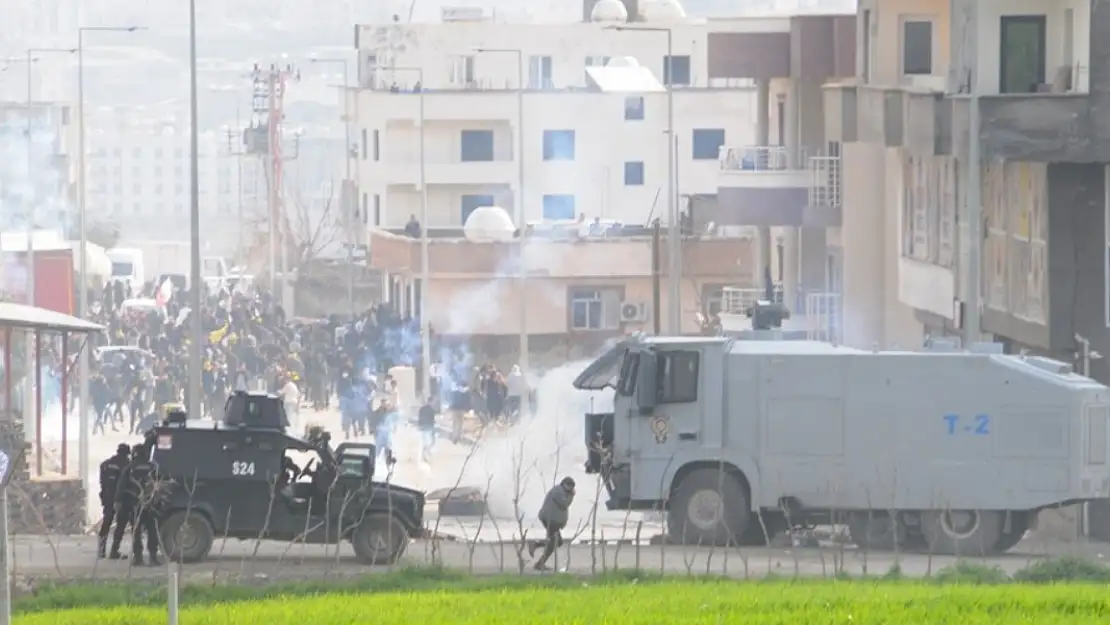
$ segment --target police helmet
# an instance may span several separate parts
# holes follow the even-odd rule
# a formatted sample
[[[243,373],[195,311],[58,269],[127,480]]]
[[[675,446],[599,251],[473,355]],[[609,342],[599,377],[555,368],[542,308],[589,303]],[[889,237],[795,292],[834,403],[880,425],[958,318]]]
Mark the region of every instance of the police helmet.
[[[131,448],[128,444],[124,443],[120,443],[117,447],[117,455],[127,455],[131,453]]]

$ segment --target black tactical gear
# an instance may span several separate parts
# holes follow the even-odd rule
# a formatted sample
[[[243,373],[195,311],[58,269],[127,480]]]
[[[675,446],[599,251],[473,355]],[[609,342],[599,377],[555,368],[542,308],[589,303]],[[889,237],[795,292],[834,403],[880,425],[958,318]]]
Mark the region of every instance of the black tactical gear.
[[[107,541],[113,522],[117,521],[117,529],[126,526],[127,521],[125,517],[116,518],[115,497],[121,475],[129,462],[130,448],[125,444],[121,444],[117,449],[117,453],[100,464],[99,481],[100,487],[99,496],[102,507],[102,513],[103,519],[98,534],[98,555],[101,559],[106,557]],[[120,540],[113,540],[111,552],[111,558],[116,559],[120,558],[119,550]],[[122,531],[116,531],[122,538]]]

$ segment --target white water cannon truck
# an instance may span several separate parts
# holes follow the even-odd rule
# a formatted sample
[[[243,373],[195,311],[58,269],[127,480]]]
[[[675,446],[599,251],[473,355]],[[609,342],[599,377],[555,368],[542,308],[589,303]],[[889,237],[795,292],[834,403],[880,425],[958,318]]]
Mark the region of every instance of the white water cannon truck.
[[[583,390],[614,390],[614,412],[586,415],[587,471],[602,476],[612,510],[666,510],[668,540],[695,545],[756,543],[790,527],[843,523],[857,546],[878,549],[926,550],[935,554],[977,555],[1007,551],[1019,541],[1042,509],[1110,497],[1110,390],[1063,363],[1041,357],[1005,355],[998,344],[975,344],[966,349],[939,341],[920,351],[868,351],[818,342],[707,337],[634,337],[616,344],[582,372],[573,385]]]

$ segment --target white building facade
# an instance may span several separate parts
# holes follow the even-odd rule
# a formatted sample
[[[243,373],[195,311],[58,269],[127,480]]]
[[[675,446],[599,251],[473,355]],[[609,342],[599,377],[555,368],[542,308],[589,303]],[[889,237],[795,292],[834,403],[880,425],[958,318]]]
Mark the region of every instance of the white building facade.
[[[706,40],[710,32],[737,30],[745,32],[782,29],[781,19],[690,22],[678,15],[659,15],[660,23],[619,23],[510,24],[479,20],[421,24],[364,25],[357,28],[360,88],[356,97],[357,183],[365,222],[390,228],[402,227],[412,216],[421,219],[421,133],[423,137],[428,228],[459,228],[473,208],[493,203],[514,213],[520,178],[524,181],[524,221],[596,218],[640,225],[659,217],[667,222],[668,148],[675,149],[676,196],[717,193],[720,147],[754,142],[755,90],[751,81],[739,79],[709,80]],[[634,86],[603,91],[587,77],[587,68],[607,65],[613,60],[633,59],[660,83],[673,82],[673,143],[668,132],[668,95],[662,91],[645,92]],[[673,81],[666,70],[670,29]]]
[[[190,146],[187,126],[155,122],[134,121],[127,124],[98,124],[86,129],[86,203],[90,219],[119,226],[121,240],[187,240],[189,235],[190,185]],[[211,250],[232,254],[239,244],[241,225],[262,209],[266,197],[265,179],[261,173],[259,159],[236,155],[240,145],[234,135],[230,141],[223,133],[208,131],[199,136],[199,178],[201,225],[205,232],[204,243]]]

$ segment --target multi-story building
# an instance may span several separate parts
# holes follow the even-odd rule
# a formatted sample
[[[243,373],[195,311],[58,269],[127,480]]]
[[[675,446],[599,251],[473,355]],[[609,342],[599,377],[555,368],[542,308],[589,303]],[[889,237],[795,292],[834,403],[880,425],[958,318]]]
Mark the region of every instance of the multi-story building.
[[[376,33],[361,27],[360,41],[372,36],[392,44],[360,49],[362,69],[358,124],[381,120],[366,129],[366,158],[359,157],[362,192],[382,194],[368,213],[390,201],[390,212],[375,220],[389,227],[403,225],[415,208],[393,215],[394,200],[419,207],[419,107],[423,94],[425,149],[438,140],[436,158],[425,159],[431,231],[426,272],[416,238],[390,235],[372,227],[370,264],[385,273],[385,290],[401,311],[420,313],[422,278],[428,276],[425,306],[435,332],[466,337],[503,355],[514,355],[520,331],[533,336],[531,349],[556,351],[563,361],[575,357],[571,346],[588,346],[619,333],[668,327],[672,311],[682,314],[677,326],[684,333],[700,331],[699,321],[717,312],[736,313],[761,290],[767,269],[806,305],[802,284],[829,296],[827,243],[835,243],[840,221],[838,159],[825,158],[821,82],[855,71],[854,16],[788,16],[695,22],[657,13],[667,3],[659,3],[630,28],[657,28],[646,33],[604,29],[611,24],[586,23],[513,28],[494,37],[492,24],[481,22],[430,25],[422,31],[391,27]],[[527,221],[584,215],[644,224],[643,197],[620,178],[607,187],[598,173],[634,159],[645,161],[650,195],[661,194],[653,214],[666,218],[666,155],[665,123],[667,82],[674,88],[679,204],[694,224],[681,236],[681,286],[655,290],[651,231],[633,228],[551,241],[536,228],[510,244],[465,240],[458,231],[470,206],[462,197],[481,194],[512,211],[521,163],[517,158],[518,103],[524,103],[524,177]],[[588,55],[631,56],[651,76],[661,76],[662,92],[643,92],[630,71],[624,88],[607,92]],[[837,337],[836,297],[824,297],[817,308],[796,311],[798,328],[815,337]],[[574,211],[544,215],[544,196],[564,188],[576,193]],[[543,131],[574,128],[574,160],[554,158],[565,145]],[[400,83],[415,65],[439,86],[412,93],[414,82]],[[472,159],[470,132],[490,132],[493,142],[481,158]],[[624,119],[629,98],[644,104],[647,119]],[[675,81],[664,68],[668,30],[674,55]],[[521,47],[520,52],[467,52],[500,42],[498,49]],[[522,261],[527,270],[526,286],[510,278]],[[666,245],[654,260],[670,274]],[[459,43],[441,33],[472,33]],[[516,89],[518,68],[525,72],[524,91]],[[412,60],[384,56],[399,48]],[[548,111],[533,122],[529,111]]]
[[[187,125],[169,122],[130,120],[122,123],[99,123],[91,119],[86,132],[86,204],[90,220],[106,221],[119,228],[121,240],[144,239],[167,240],[187,239],[189,230],[190,184],[190,145]],[[240,240],[240,228],[257,213],[265,214],[265,184],[260,160],[237,156],[239,144],[235,133],[229,141],[227,134],[209,131],[199,134],[199,179],[201,222],[209,249],[229,254],[236,253]]]
[[[0,150],[4,163],[0,168],[0,225],[6,229],[25,229],[33,218],[35,227],[65,230],[75,215],[72,210],[76,175],[74,155],[77,151],[77,126],[68,104],[49,102],[35,102],[29,106],[24,102],[0,102]],[[28,122],[32,131],[28,135]]]
[[[847,335],[851,343],[915,344],[926,334],[964,333],[969,301],[981,302],[981,330],[1014,347],[1046,352],[1083,365],[1083,345],[1109,354],[1106,233],[1105,163],[1110,161],[1110,140],[1097,112],[1105,96],[1098,87],[1105,72],[1110,72],[1110,43],[1100,43],[1099,34],[1110,28],[1110,13],[1097,2],[1033,0],[1014,7],[994,2],[915,0],[864,0],[858,11],[859,54],[855,79],[826,86],[827,140],[841,142],[844,183],[842,244]],[[969,234],[969,190],[978,176],[982,245]],[[1090,359],[1090,374],[1103,381],[1110,379],[1106,360]],[[971,108],[977,101],[980,123],[978,138],[970,138]],[[970,275],[973,246],[978,246],[980,275]],[[978,168],[969,163],[971,140],[980,148]]]
[[[606,0],[590,10],[593,22],[505,24],[483,18],[480,11],[447,13],[444,23],[367,25],[357,27],[360,88],[357,95],[358,165],[361,211],[373,224],[396,228],[421,215],[422,191],[427,193],[429,228],[459,228],[474,208],[495,203],[514,214],[522,178],[524,222],[585,218],[644,224],[656,217],[668,221],[668,152],[674,150],[677,195],[688,196],[717,192],[719,148],[729,144],[750,144],[755,136],[755,88],[751,79],[713,78],[705,42],[716,33],[768,33],[789,31],[789,20],[777,18],[693,22],[687,19],[675,1],[641,4],[639,24],[625,24],[628,10],[616,0]],[[673,85],[673,126],[668,115],[667,84]],[[424,141],[424,191],[421,187],[421,135]]]

